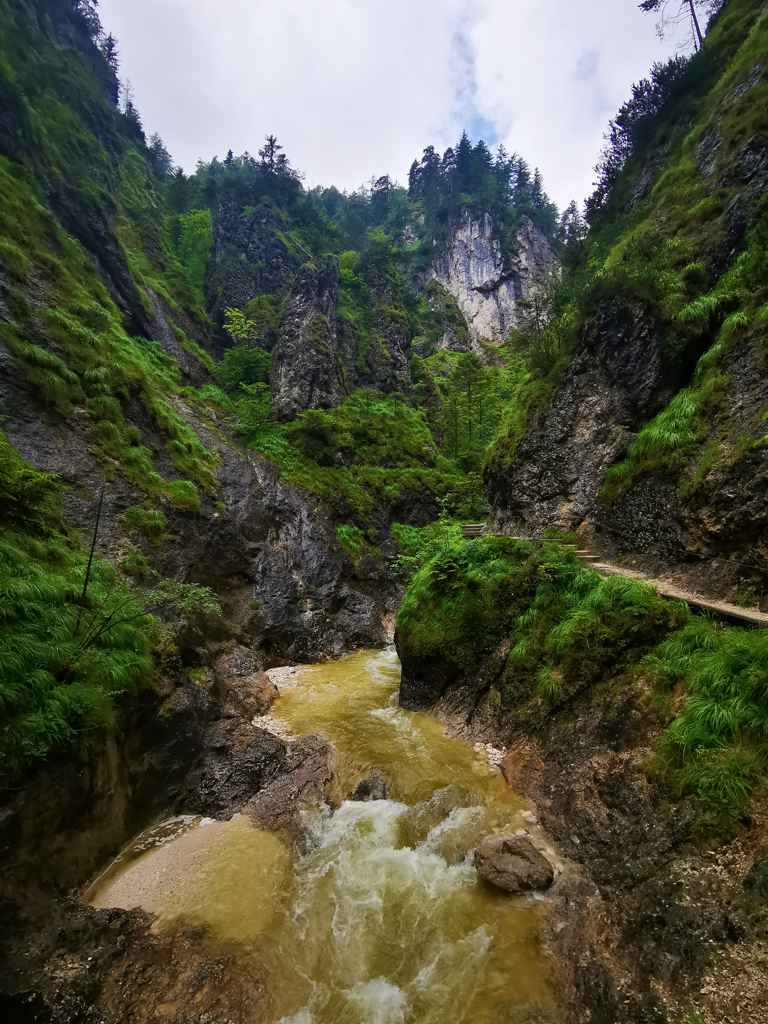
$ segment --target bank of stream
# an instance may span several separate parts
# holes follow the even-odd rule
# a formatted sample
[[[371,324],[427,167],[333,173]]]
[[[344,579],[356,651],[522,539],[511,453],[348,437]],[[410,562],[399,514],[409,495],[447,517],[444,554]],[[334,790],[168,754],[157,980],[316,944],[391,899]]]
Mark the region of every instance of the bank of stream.
[[[86,900],[99,907],[144,908],[155,915],[155,930],[163,931],[188,922],[208,926],[210,943],[259,965],[267,993],[267,1021],[285,1024],[358,1024],[546,1022],[558,1020],[548,960],[539,940],[548,905],[540,896],[509,896],[478,880],[471,852],[485,836],[529,829],[541,845],[529,807],[509,789],[485,756],[463,741],[446,736],[441,724],[429,716],[398,707],[399,664],[394,652],[362,652],[335,662],[298,669],[272,709],[277,728],[298,736],[321,732],[336,749],[336,768],[330,804],[306,808],[300,842],[255,827],[243,814],[222,822],[184,815],[161,823],[138,837],[86,891]],[[386,799],[349,800],[359,781],[376,773],[386,784]]]

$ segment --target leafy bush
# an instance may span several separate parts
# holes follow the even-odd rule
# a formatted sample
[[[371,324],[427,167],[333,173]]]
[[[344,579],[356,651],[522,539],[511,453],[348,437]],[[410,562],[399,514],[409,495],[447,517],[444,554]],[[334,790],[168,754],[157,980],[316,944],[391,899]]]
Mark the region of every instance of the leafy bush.
[[[214,372],[217,381],[225,391],[235,394],[239,392],[242,384],[246,385],[269,382],[271,363],[271,354],[251,344],[237,344],[227,350],[216,366]]]
[[[385,397],[375,391],[356,391],[339,406],[331,410],[312,409],[302,413],[288,426],[287,437],[305,456],[321,466],[348,465],[368,465],[382,468],[435,467],[438,455],[432,436],[421,412],[396,399]]]
[[[349,556],[355,561],[359,560],[366,552],[369,548],[362,530],[353,525],[344,524],[336,526],[336,533],[340,543]]]
[[[459,521],[442,517],[434,522],[422,527],[398,523],[392,525],[391,531],[400,551],[397,562],[397,569],[407,577],[411,577],[415,572],[445,549],[462,540],[462,527]]]

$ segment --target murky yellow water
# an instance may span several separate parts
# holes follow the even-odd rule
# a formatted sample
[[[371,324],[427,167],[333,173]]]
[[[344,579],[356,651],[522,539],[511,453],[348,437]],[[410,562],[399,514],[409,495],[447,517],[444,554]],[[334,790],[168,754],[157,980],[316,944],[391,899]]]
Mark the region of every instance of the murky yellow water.
[[[520,826],[522,804],[468,744],[445,736],[439,724],[429,716],[404,711],[395,704],[400,669],[393,652],[363,652],[337,662],[304,668],[275,704],[274,714],[296,733],[323,732],[339,751],[338,789],[343,799],[359,779],[375,770],[387,777],[389,799],[364,803],[343,800],[333,814],[327,806],[308,815],[309,851],[299,856],[281,840],[238,816],[228,823],[179,818],[142,836],[94,885],[88,897],[98,906],[141,906],[157,914],[159,928],[181,918],[208,923],[218,941],[237,941],[265,964],[273,1003],[271,1024],[492,1024],[528,1020],[528,1011],[553,1012],[546,961],[537,938],[545,905],[538,900],[511,898],[479,884],[469,854],[481,837]]]

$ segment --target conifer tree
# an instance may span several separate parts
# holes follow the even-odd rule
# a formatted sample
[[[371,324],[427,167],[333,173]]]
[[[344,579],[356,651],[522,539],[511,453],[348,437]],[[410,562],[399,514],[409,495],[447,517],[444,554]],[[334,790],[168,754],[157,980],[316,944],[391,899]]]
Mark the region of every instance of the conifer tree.
[[[109,76],[108,91],[109,98],[114,106],[119,106],[120,86],[118,75],[119,71],[119,57],[116,38],[110,33],[103,41],[100,47],[101,52],[107,66]]]
[[[154,133],[149,140],[148,149],[148,156],[153,169],[159,178],[164,179],[170,177],[173,172],[173,162],[171,156],[158,133]]]
[[[456,191],[463,193],[469,190],[471,181],[473,160],[473,147],[465,130],[456,149],[455,160]]]
[[[272,173],[276,173],[278,169],[278,160],[280,152],[283,148],[278,142],[275,134],[269,134],[266,137],[264,146],[259,151],[259,156],[262,166]]]

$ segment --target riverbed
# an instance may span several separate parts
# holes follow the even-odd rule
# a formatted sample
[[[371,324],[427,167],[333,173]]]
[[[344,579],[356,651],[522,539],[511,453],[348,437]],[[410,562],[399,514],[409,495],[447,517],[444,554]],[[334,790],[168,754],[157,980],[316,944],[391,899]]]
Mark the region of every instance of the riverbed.
[[[259,962],[269,995],[269,1024],[441,1024],[557,1021],[548,959],[539,940],[548,903],[540,896],[512,897],[479,882],[472,861],[472,850],[484,836],[530,829],[538,843],[530,808],[511,791],[483,751],[445,733],[439,722],[427,715],[405,711],[398,706],[399,664],[393,651],[356,653],[339,661],[301,668],[283,683],[272,713],[277,730],[294,735],[323,734],[336,749],[336,773],[328,804],[306,808],[300,843],[256,827],[241,814],[224,823],[190,815],[168,819],[137,837],[89,889],[85,897],[97,907],[142,907],[155,915],[155,929],[170,929],[182,922],[206,925],[212,945],[241,949],[244,961]],[[358,783],[374,774],[386,782],[386,799],[349,800]]]

